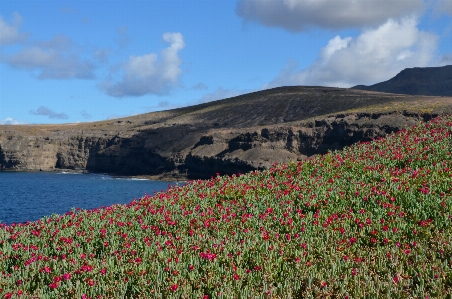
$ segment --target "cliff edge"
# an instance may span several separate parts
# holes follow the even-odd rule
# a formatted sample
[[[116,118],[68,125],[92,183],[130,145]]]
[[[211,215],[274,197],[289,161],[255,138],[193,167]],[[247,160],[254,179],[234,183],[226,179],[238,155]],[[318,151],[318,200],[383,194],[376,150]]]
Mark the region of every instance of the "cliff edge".
[[[438,115],[452,113],[452,97],[429,97],[400,95],[358,90],[320,87],[297,87],[276,88],[194,106],[99,122],[58,125],[0,125],[0,169],[15,171],[52,171],[66,169],[81,171],[108,173],[118,175],[143,175],[156,178],[177,179],[186,178],[190,179],[209,178],[217,173],[224,174],[244,173],[254,170],[267,168],[276,162],[286,162],[292,160],[302,160],[317,154],[322,154],[357,142],[370,140],[432,118]]]

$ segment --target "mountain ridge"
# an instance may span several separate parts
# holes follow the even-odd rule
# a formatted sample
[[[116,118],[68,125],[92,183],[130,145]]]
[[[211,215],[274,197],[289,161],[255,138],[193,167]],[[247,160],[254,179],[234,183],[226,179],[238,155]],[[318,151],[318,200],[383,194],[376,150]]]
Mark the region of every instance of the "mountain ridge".
[[[358,85],[351,88],[351,89],[383,92],[388,93],[433,96],[452,96],[452,65],[448,65],[441,67],[411,68],[407,68],[398,73],[395,77],[383,82],[368,86],[362,85]]]

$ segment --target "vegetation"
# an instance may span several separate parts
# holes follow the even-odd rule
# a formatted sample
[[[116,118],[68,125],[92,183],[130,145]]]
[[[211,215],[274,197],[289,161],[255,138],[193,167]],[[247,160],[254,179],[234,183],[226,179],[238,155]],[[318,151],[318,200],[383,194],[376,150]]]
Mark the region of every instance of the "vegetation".
[[[193,181],[182,187],[178,186],[131,203],[92,210],[77,210],[30,223],[0,227],[0,294],[3,298],[34,297],[45,298],[445,298],[452,296],[452,234],[451,223],[452,201],[452,117],[447,115],[391,135],[386,138],[352,146],[340,152],[332,152],[305,162],[276,165],[267,171],[234,176],[220,176],[204,181]]]

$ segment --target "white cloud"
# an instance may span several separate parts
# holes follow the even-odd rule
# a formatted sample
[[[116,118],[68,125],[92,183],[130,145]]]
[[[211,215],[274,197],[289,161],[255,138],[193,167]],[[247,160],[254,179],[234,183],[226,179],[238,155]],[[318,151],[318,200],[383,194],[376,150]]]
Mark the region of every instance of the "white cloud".
[[[250,92],[249,90],[235,90],[225,89],[220,86],[221,87],[218,87],[216,91],[212,93],[208,93],[204,95],[204,96],[197,100],[197,103],[204,103],[219,100],[233,97],[244,94]]]
[[[20,25],[22,22],[22,18],[18,13],[14,13],[13,16],[13,20],[11,25],[7,24],[3,19],[1,15],[0,16],[0,47],[4,45],[10,44],[14,44],[22,41],[26,39],[27,35],[23,33],[19,33],[18,29]]]
[[[399,18],[416,13],[420,13],[424,8],[423,0],[239,0],[236,9],[236,13],[245,20],[256,21],[270,27],[281,27],[290,31],[302,31],[313,27],[333,29],[350,28],[373,26],[380,24],[386,21],[390,18]]]
[[[69,118],[67,114],[63,112],[59,113],[57,113],[51,110],[44,106],[40,106],[36,111],[32,110],[29,111],[30,114],[42,116],[47,116],[52,119],[67,119]]]
[[[154,53],[147,54],[140,56],[130,56],[128,61],[122,66],[123,76],[121,81],[115,83],[109,82],[104,82],[100,87],[105,90],[108,95],[116,97],[133,96],[142,96],[146,94],[164,94],[168,93],[170,89],[178,85],[178,80],[182,71],[180,68],[182,61],[178,55],[178,52],[185,47],[184,39],[181,33],[165,33],[162,38],[171,45],[162,51],[160,61],[158,55]]]
[[[417,27],[417,21],[414,16],[400,21],[390,20],[375,29],[365,31],[355,38],[348,37],[344,38],[337,36],[330,40],[326,46],[320,51],[319,56],[313,64],[304,70],[298,70],[295,62],[291,61],[285,66],[274,80],[264,86],[264,88],[286,85],[320,85],[325,86],[348,87],[359,84],[372,84],[389,79],[406,67],[419,67],[428,66],[434,59],[438,41],[438,35],[421,31]]]
[[[20,52],[15,53],[6,58],[6,61],[11,67],[33,71],[37,70],[39,72],[38,79],[68,79],[72,78],[83,79],[92,79],[96,76],[94,74],[95,65],[87,60],[81,60],[77,54],[71,51],[74,47],[71,39],[62,35],[56,35],[52,40],[36,42],[35,45],[23,48]]]
[[[18,121],[12,118],[8,117],[6,119],[2,120],[0,120],[0,125],[10,125],[25,124],[23,123]]]

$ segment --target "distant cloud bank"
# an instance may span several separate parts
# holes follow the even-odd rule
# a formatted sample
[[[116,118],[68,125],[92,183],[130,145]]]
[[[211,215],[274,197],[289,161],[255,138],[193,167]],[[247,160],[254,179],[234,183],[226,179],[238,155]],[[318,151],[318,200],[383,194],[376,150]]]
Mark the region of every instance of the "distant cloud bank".
[[[37,110],[30,110],[29,113],[33,115],[46,116],[47,116],[51,119],[68,119],[69,117],[66,113],[62,112],[61,113],[57,113],[51,110],[44,106],[40,106]]]
[[[289,0],[239,0],[236,7],[236,13],[246,21],[252,21],[257,22],[269,27],[278,27],[295,32],[308,30],[314,27],[325,29],[333,29],[358,28],[378,25],[385,22],[390,18],[397,18],[406,16],[410,14],[418,14],[423,11],[425,5],[423,0],[398,1],[390,0],[367,1],[345,0],[319,0],[311,1]]]
[[[284,85],[316,85],[342,87],[348,87],[359,84],[372,84],[386,80],[395,75],[404,68],[416,66],[420,67],[427,66],[434,60],[439,36],[432,33],[421,31],[417,28],[417,17],[408,17],[398,21],[390,19],[382,25],[374,29],[365,30],[356,38],[336,36],[330,40],[326,46],[322,48],[316,61],[304,70],[297,70],[297,63],[293,61],[288,63],[280,72],[276,78],[263,87],[268,88]]]
[[[359,84],[372,84],[389,79],[405,68],[443,65],[452,62],[450,52],[438,57],[437,52],[440,36],[434,33],[423,31],[418,28],[418,21],[421,15],[430,10],[435,11],[442,15],[447,14],[452,15],[452,1],[446,0],[425,1],[421,0],[400,1],[388,0],[363,1],[349,0],[238,0],[235,13],[246,22],[256,22],[268,27],[278,27],[293,32],[300,32],[318,29],[338,30],[343,29],[358,29],[362,32],[356,37],[342,37],[338,35],[333,38],[319,51],[318,58],[307,68],[300,70],[295,57],[288,61],[275,78],[262,87],[267,88],[286,85],[314,85],[348,87]]]

